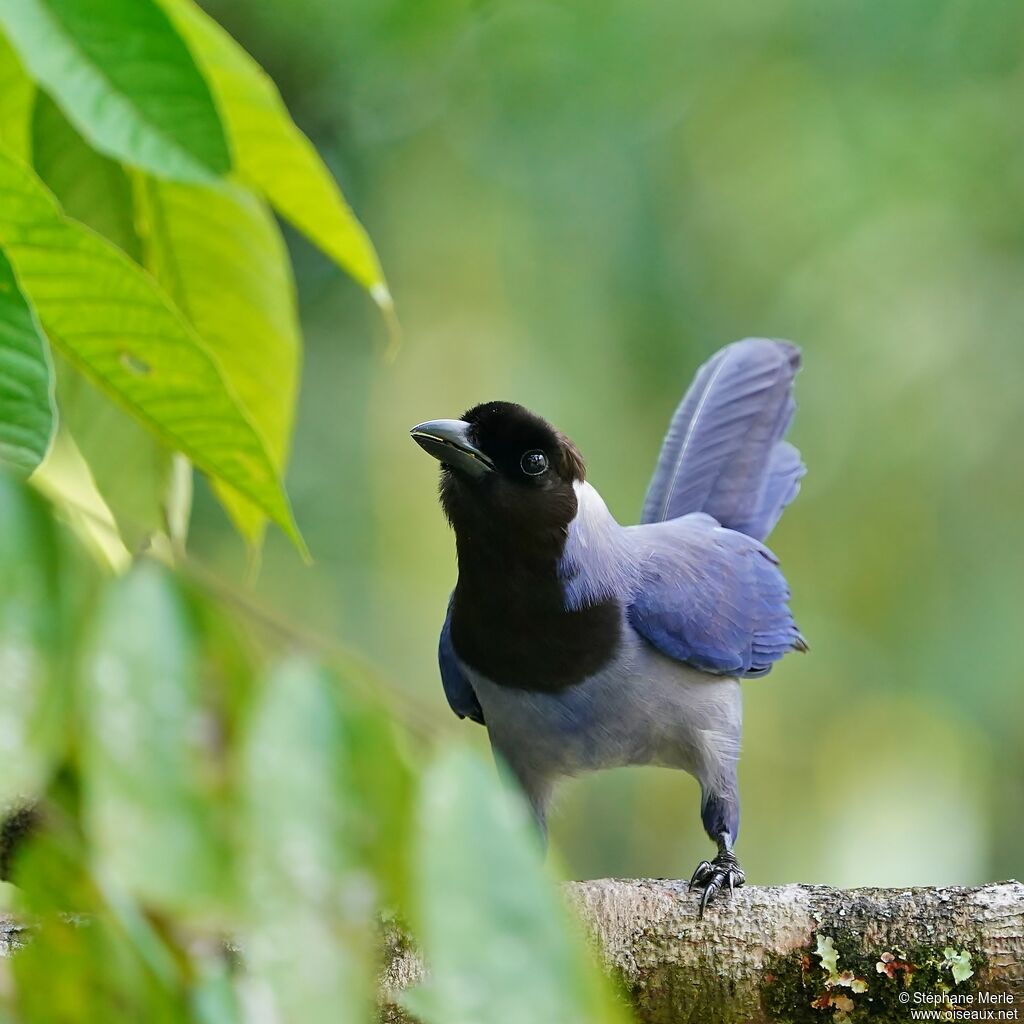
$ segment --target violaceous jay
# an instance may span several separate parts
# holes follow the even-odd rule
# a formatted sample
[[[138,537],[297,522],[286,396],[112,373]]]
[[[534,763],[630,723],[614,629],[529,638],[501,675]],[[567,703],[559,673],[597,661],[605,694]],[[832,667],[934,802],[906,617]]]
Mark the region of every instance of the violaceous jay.
[[[439,664],[446,697],[456,715],[487,726],[492,746],[518,779],[544,834],[547,805],[556,779],[586,771],[636,763],[683,768],[701,784],[701,821],[719,853],[696,867],[690,885],[702,891],[700,915],[716,892],[745,882],[734,849],[740,823],[736,767],[741,735],[741,679],[766,675],[787,652],[808,649],[788,607],[789,591],[775,555],[762,543],[796,494],[805,469],[797,450],[783,439],[794,413],[793,380],[800,365],[800,349],[785,341],[751,338],[724,347],[702,366],[672,418],[637,525],[622,527],[586,478],[584,461],[572,440],[516,403],[491,402],[473,407],[461,419],[424,422],[411,429],[412,438],[441,464],[440,502],[455,534],[459,574],[440,635]]]

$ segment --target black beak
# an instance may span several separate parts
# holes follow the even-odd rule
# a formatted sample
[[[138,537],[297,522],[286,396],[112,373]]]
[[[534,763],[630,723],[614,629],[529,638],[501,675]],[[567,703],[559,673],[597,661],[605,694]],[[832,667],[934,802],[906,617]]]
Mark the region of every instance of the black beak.
[[[469,424],[461,420],[442,419],[420,423],[410,430],[411,437],[428,453],[444,465],[475,477],[480,477],[495,470],[495,466],[491,459],[469,440]]]

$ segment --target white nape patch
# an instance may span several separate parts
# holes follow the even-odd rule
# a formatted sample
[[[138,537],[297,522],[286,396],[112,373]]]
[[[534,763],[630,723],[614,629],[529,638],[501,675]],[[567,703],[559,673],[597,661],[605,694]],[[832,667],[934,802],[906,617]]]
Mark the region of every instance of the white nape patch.
[[[577,513],[569,528],[571,536],[575,535],[576,542],[581,549],[586,549],[590,544],[592,538],[596,538],[598,542],[608,531],[609,524],[614,527],[618,526],[600,495],[592,485],[585,481],[576,481],[572,484],[577,500]]]
[[[613,597],[625,597],[633,591],[638,577],[638,566],[626,531],[619,525],[594,487],[585,481],[576,481],[573,485],[577,499],[577,513],[568,528],[566,543],[559,569],[565,592],[567,608],[573,610],[592,605]]]

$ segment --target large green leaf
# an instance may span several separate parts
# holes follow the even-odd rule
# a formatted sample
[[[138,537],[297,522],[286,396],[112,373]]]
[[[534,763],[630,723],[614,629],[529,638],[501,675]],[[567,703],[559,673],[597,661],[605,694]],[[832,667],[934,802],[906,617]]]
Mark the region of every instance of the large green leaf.
[[[4,35],[0,32],[0,148],[21,159],[27,160],[29,156],[29,125],[35,86],[25,72],[17,55]]]
[[[359,791],[351,765],[349,731],[341,691],[325,672],[303,661],[292,660],[270,673],[249,724],[244,753],[243,783],[247,813],[248,870],[251,923],[243,943],[252,972],[266,982],[274,997],[276,1019],[314,1024],[341,1024],[369,1019],[372,999],[373,921],[376,890],[373,879],[360,860],[355,827],[365,795]]]
[[[313,146],[291,119],[272,80],[232,38],[190,0],[159,0],[190,46],[211,87],[229,138],[237,171],[268,198],[275,208],[366,288],[380,305],[390,307],[390,298],[374,248]]]
[[[266,445],[277,472],[283,473],[292,432],[301,348],[294,289],[287,252],[274,218],[261,200],[237,186],[206,187],[177,184],[139,175],[136,184],[139,229],[144,237],[146,264],[190,321],[216,357],[226,379]],[[251,543],[258,544],[266,519],[260,509],[225,487],[217,491],[238,527]]]
[[[212,756],[207,717],[202,698],[197,639],[182,598],[168,573],[154,562],[143,561],[128,574],[111,583],[101,601],[87,641],[82,676],[82,769],[86,828],[107,873],[133,894],[159,906],[208,912],[221,893],[222,863],[209,800]]]
[[[214,359],[187,322],[148,275],[115,246],[63,215],[50,194],[28,169],[0,155],[0,242],[52,342],[78,367],[170,446],[185,453],[201,469],[231,486],[258,505],[298,543],[302,544],[266,444],[252,425]]]
[[[155,0],[20,0],[0,4],[0,21],[34,77],[56,100],[85,137],[99,150],[165,177],[191,181],[208,181],[228,171],[231,162],[224,133],[206,81],[196,67],[189,50]]]
[[[416,886],[417,931],[430,972],[427,983],[402,997],[412,1011],[429,1024],[534,1024],[539,1021],[586,1024],[623,1019],[561,903],[554,882],[544,873],[540,843],[531,830],[523,802],[502,789],[492,767],[464,749],[455,748],[443,753],[425,775],[419,817]]]
[[[49,446],[55,426],[51,361],[47,343],[33,312],[19,288],[8,260],[0,249],[0,463],[30,473],[42,460]]]
[[[64,702],[55,660],[60,632],[60,619],[57,545],[52,520],[41,499],[19,483],[0,471],[0,691],[0,811],[25,798],[36,797],[51,768],[59,741]]]
[[[127,548],[137,552],[155,532],[165,529],[164,503],[171,477],[171,450],[95,387],[66,360],[57,360],[58,402],[62,423],[88,464],[96,488],[112,514]],[[138,261],[141,257],[141,245],[135,227],[131,180],[121,165],[91,148],[47,95],[38,94],[32,119],[32,148],[34,168],[68,215],[88,225]]]

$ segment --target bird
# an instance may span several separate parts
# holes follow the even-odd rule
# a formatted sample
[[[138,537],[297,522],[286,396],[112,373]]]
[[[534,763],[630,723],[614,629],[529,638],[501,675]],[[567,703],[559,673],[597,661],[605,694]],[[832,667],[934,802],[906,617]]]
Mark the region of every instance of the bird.
[[[440,503],[454,534],[458,574],[440,634],[438,660],[444,692],[455,715],[486,727],[493,751],[519,783],[546,843],[548,806],[556,782],[581,773],[626,765],[651,764],[686,770],[701,786],[701,823],[718,852],[695,869],[689,887],[700,895],[699,918],[716,894],[745,884],[736,852],[740,812],[737,772],[742,724],[741,680],[764,676],[788,652],[809,650],[789,608],[790,592],[776,556],[763,543],[798,490],[806,469],[798,450],[784,438],[794,414],[793,382],[802,362],[800,348],[784,339],[748,338],[721,348],[700,367],[670,421],[637,524],[621,526],[588,478],[581,451],[565,434],[519,404],[497,400],[476,405],[458,419],[431,420],[410,428],[413,440],[440,463]]]

